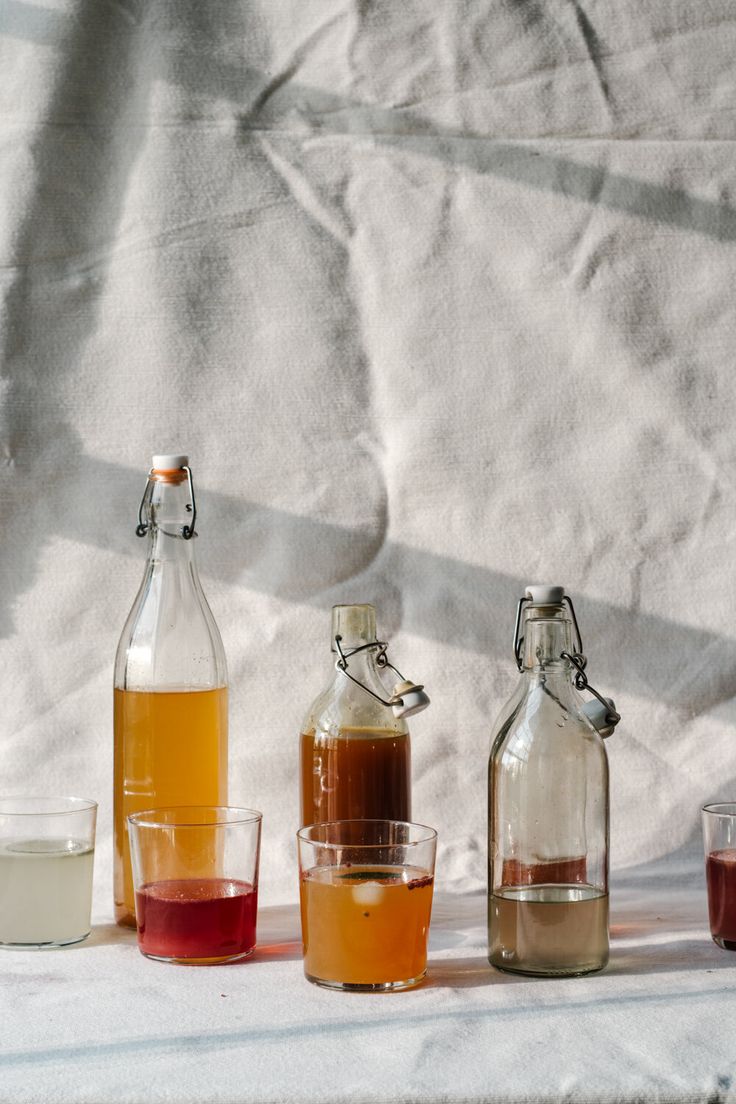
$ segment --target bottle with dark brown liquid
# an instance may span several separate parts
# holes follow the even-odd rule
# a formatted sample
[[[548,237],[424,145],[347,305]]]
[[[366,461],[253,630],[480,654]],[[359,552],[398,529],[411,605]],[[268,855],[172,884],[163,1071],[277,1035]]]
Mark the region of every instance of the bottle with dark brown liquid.
[[[375,610],[370,604],[334,606],[332,613],[332,650],[337,660],[334,678],[329,686],[313,703],[302,729],[300,754],[301,766],[301,825],[347,819],[391,819],[407,821],[411,819],[411,796],[410,737],[406,721],[384,703],[392,694],[383,681],[376,662],[381,647],[376,640]],[[340,666],[338,644],[343,655],[349,656],[349,675]]]

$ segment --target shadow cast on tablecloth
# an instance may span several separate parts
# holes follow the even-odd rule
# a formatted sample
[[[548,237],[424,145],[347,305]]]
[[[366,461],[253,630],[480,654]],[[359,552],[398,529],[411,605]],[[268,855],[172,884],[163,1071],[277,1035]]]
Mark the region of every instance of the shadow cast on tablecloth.
[[[74,951],[97,946],[108,946],[118,944],[129,944],[134,947],[137,945],[137,938],[135,929],[111,923],[93,924],[88,938],[82,942],[61,949],[65,951]]]
[[[599,976],[643,976],[698,971],[707,973],[736,967],[736,956],[718,948],[707,939],[685,939],[654,946],[647,944],[618,949],[612,944],[610,963]],[[462,989],[533,982],[545,983],[552,979],[507,973],[497,970],[490,966],[485,956],[428,960],[428,976],[424,984],[428,987]]]

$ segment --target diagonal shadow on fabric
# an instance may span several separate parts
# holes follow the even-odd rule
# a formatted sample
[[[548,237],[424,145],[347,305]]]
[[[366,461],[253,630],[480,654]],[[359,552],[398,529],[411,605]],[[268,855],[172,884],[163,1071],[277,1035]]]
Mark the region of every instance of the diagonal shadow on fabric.
[[[330,521],[296,514],[219,491],[208,490],[199,494],[198,515],[208,535],[199,556],[204,573],[221,581],[298,604],[324,609],[342,601],[367,600],[387,582],[410,599],[402,603],[401,624],[391,626],[392,635],[400,628],[428,640],[439,640],[473,655],[512,661],[508,627],[528,580],[385,537],[377,546],[371,526],[359,530]],[[591,681],[605,687],[625,687],[629,693],[654,701],[666,701],[676,717],[678,709],[687,719],[720,706],[734,725],[732,672],[736,667],[736,640],[656,613],[630,609],[602,599],[575,595],[576,607],[584,638],[604,642],[591,659]],[[74,448],[65,459],[65,482],[47,532],[140,560],[145,546],[133,535],[143,483],[140,471],[85,455]],[[0,565],[7,582],[0,604],[0,636],[12,634],[14,598],[37,570],[35,557],[28,557],[24,579],[15,578],[10,562]],[[659,663],[643,668],[637,658],[656,649]],[[138,568],[131,572],[131,593],[138,579]],[[127,503],[127,516],[121,516],[120,503]],[[508,618],[499,618],[499,610],[508,610]]]
[[[446,127],[410,109],[373,104],[300,82],[296,78],[315,45],[341,26],[339,17],[328,18],[300,44],[275,72],[267,73],[227,60],[228,54],[207,55],[207,65],[195,50],[206,33],[215,33],[216,23],[209,23],[198,6],[183,4],[179,12],[180,28],[175,66],[169,67],[163,54],[150,76],[177,82],[189,90],[226,100],[238,123],[241,135],[265,133],[306,140],[319,136],[343,136],[354,141],[372,139],[377,145],[394,147],[479,173],[486,173],[531,188],[705,236],[724,243],[736,241],[736,210],[728,205],[697,196],[681,188],[664,185],[613,172],[598,164],[586,164],[553,151],[567,139],[524,137],[516,141],[494,139],[493,135]],[[5,34],[45,44],[58,42],[66,23],[58,14],[15,0],[6,0]],[[595,28],[586,16],[586,51],[593,68],[601,61]],[[94,43],[97,27],[87,11],[76,23],[83,28],[78,46],[87,48]],[[231,11],[227,28],[230,33],[254,32],[246,12]],[[568,139],[582,148],[607,144],[605,136]],[[183,121],[193,126],[228,122],[188,113]],[[120,8],[132,24],[141,18],[139,5],[132,1]],[[143,119],[130,116],[129,123],[143,125]]]

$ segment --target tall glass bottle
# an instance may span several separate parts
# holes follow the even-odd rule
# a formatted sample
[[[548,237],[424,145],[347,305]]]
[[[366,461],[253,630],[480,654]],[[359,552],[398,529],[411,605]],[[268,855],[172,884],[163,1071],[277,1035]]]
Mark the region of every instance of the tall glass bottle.
[[[138,534],[148,538],[148,555],[141,586],[124,627],[117,650],[114,679],[114,871],[115,918],[118,923],[135,924],[135,914],[126,815],[149,808],[178,805],[227,804],[227,668],[221,638],[200,583],[195,558],[195,535],[196,508],[187,456],[154,456],[140,511]]]
[[[561,587],[529,587],[523,602],[523,625],[517,621],[515,648],[521,673],[520,684],[495,725],[489,765],[489,960],[495,967],[514,972],[541,975],[578,975],[601,969],[608,961],[608,856],[609,804],[607,755],[599,728],[608,733],[618,719],[612,704],[600,698],[587,704],[577,690],[585,663],[576,623],[574,644],[572,606]]]
[[[375,608],[369,604],[333,606],[331,647],[336,659],[334,676],[328,687],[314,702],[302,727],[300,756],[301,762],[301,825],[347,819],[411,819],[411,768],[410,735],[404,716],[421,708],[407,710],[400,717],[387,701],[391,696],[382,679],[377,660],[385,652],[376,640]],[[348,674],[342,668],[338,645],[343,655],[348,656]]]

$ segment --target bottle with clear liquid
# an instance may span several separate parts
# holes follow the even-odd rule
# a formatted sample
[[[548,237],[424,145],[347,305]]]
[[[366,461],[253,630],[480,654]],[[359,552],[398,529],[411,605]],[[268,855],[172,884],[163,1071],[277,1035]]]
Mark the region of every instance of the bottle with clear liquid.
[[[380,675],[388,667],[395,671],[385,658],[386,645],[376,640],[375,608],[367,604],[333,606],[331,648],[336,657],[334,678],[313,704],[302,728],[300,754],[301,796],[301,825],[348,819],[392,819],[406,821],[411,820],[411,756],[409,731],[405,718],[429,703],[422,687],[402,681],[391,696]]]
[[[608,863],[609,801],[607,756],[603,740],[620,718],[611,703],[589,687],[584,672],[585,662],[572,604],[561,587],[529,587],[520,605],[514,649],[521,674],[519,685],[494,728],[489,765],[489,962],[502,970],[535,975],[578,975],[602,969],[608,961]],[[587,703],[578,691],[582,686],[591,690],[596,699]]]
[[[201,587],[195,559],[196,511],[191,474],[186,456],[154,456],[139,514],[138,536],[148,537],[148,555],[141,586],[124,627],[117,650],[114,679],[114,893],[116,922],[134,926],[135,911],[126,815],[151,808],[181,805],[227,805],[227,667],[221,637]],[[207,865],[208,855],[199,855],[197,862]]]

